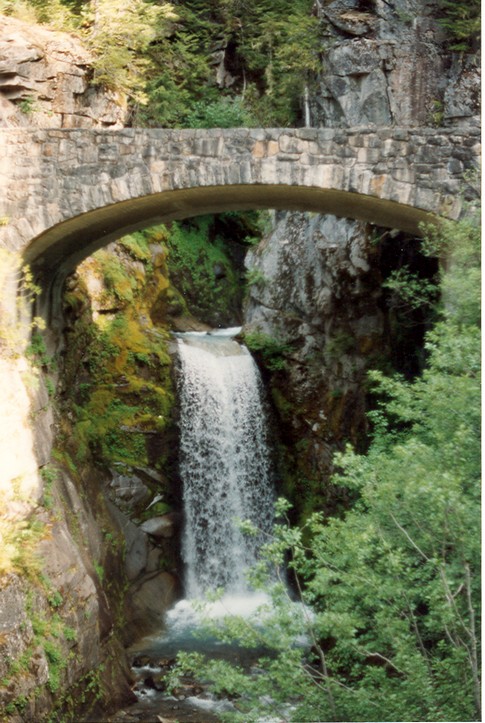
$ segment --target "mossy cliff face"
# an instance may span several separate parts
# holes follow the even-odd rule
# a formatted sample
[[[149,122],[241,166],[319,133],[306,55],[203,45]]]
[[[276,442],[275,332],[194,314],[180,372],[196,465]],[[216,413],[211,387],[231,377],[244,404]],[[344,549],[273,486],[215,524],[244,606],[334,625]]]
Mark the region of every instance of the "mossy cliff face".
[[[250,214],[227,213],[216,216],[202,216],[182,222],[172,224],[167,231],[166,244],[172,289],[178,289],[178,302],[173,290],[168,293],[172,295],[172,307],[170,320],[173,327],[182,330],[188,325],[183,318],[189,310],[192,315],[212,327],[229,327],[241,322],[241,314],[243,279],[243,261],[247,246],[246,240],[252,233],[259,233],[258,222],[260,214],[256,212]],[[176,317],[178,303],[179,318]]]
[[[168,288],[165,253],[162,247],[149,247],[142,239],[138,242],[131,239],[123,244],[107,247],[83,263],[78,272],[68,279],[64,302],[64,314],[69,323],[66,336],[62,395],[68,399],[75,415],[74,435],[77,447],[76,456],[81,459],[89,453],[105,465],[161,466],[160,456],[154,451],[151,439],[169,426],[173,397],[170,373],[171,361],[167,351],[168,333],[163,325],[154,326],[150,316],[151,307]]]
[[[174,600],[178,587],[178,541],[180,489],[176,472],[177,439],[171,357],[169,351],[170,314],[178,294],[169,284],[164,228],[147,234],[138,234],[106,248],[85,261],[67,281],[64,299],[64,313],[68,326],[65,332],[62,384],[60,391],[62,413],[59,439],[64,449],[84,468],[98,471],[97,495],[101,497],[123,541],[123,574],[127,587],[124,634],[125,642],[160,626],[164,608]],[[153,605],[153,597],[159,597],[158,605]]]

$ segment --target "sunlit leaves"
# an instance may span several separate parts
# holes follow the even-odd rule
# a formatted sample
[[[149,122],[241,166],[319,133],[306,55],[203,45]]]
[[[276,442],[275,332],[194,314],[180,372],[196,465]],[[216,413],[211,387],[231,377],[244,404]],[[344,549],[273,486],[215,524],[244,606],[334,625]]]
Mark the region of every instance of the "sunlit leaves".
[[[157,37],[165,34],[168,22],[177,19],[172,6],[168,2],[157,5],[141,0],[95,0],[86,7],[82,15],[88,31],[88,40],[95,53],[93,64],[94,70],[94,82],[116,91],[120,91],[132,95],[140,102],[145,102],[144,87],[144,74],[147,69],[148,60],[145,53],[149,46]]]

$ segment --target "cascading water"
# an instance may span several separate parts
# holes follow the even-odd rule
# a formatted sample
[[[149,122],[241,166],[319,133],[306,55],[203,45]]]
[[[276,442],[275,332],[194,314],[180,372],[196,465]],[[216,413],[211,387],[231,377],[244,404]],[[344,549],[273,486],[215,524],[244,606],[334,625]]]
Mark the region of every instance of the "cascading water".
[[[256,562],[261,536],[244,536],[237,522],[247,518],[264,534],[271,530],[273,498],[266,423],[262,400],[262,386],[257,366],[248,351],[231,338],[231,330],[209,334],[187,334],[178,339],[178,350],[181,366],[180,382],[181,428],[181,476],[184,488],[185,526],[182,549],[185,567],[187,599],[197,598],[214,589],[223,587],[227,596],[245,596],[249,591],[245,576],[246,570]]]
[[[180,470],[184,491],[184,530],[182,544],[182,555],[185,567],[185,597],[166,613],[166,626],[161,636],[144,642],[137,651],[154,660],[162,660],[159,667],[138,667],[136,673],[140,680],[161,673],[163,665],[181,651],[199,650],[214,658],[235,659],[249,669],[259,652],[252,647],[247,650],[234,644],[224,644],[206,627],[207,619],[225,617],[228,613],[246,617],[259,625],[264,622],[270,602],[267,594],[252,592],[246,578],[247,570],[257,561],[259,548],[272,527],[273,509],[272,473],[261,381],[257,367],[247,349],[236,342],[233,337],[238,329],[207,333],[178,334],[180,421]],[[183,702],[198,710],[222,711],[235,709],[230,701],[216,700],[207,693],[192,695]],[[138,693],[140,705],[159,706],[164,697],[140,682]],[[218,588],[224,588],[224,596],[216,602],[200,606],[199,600]],[[248,519],[261,532],[254,536],[243,535],[238,522]]]

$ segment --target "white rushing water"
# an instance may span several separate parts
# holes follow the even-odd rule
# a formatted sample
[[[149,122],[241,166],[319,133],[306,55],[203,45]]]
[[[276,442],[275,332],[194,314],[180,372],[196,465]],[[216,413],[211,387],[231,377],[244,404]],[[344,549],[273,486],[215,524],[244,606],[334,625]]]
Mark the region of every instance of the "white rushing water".
[[[189,600],[199,598],[211,591],[223,586],[227,599],[240,600],[251,594],[246,581],[246,571],[257,561],[257,553],[265,533],[270,533],[273,510],[270,455],[268,450],[266,420],[262,400],[262,386],[258,369],[248,351],[231,337],[238,330],[223,330],[219,333],[180,335],[178,344],[181,367],[180,381],[181,427],[181,477],[183,482],[185,523],[182,548],[185,571],[186,596]],[[254,537],[243,535],[237,522],[248,519],[264,534]]]
[[[239,329],[220,332],[177,334],[180,371],[178,382],[180,405],[180,472],[183,485],[184,509],[184,528],[182,540],[182,554],[185,571],[185,597],[166,613],[163,635],[145,639],[138,650],[153,660],[169,661],[182,651],[200,651],[214,660],[235,661],[249,671],[263,650],[267,654],[263,638],[260,648],[248,647],[218,635],[226,617],[234,615],[245,618],[247,625],[262,632],[270,620],[272,611],[271,598],[265,592],[251,590],[246,573],[258,561],[258,550],[271,532],[273,519],[273,500],[272,477],[267,427],[259,371],[247,349],[233,339]],[[137,690],[138,699],[157,712],[160,699],[178,705],[178,700],[164,693],[156,694],[146,685],[145,677],[160,669],[152,666],[134,670],[140,681]],[[233,701],[213,698],[205,689],[201,694],[193,695],[183,701],[194,711],[210,711],[216,714],[235,709]],[[252,537],[242,534],[239,522],[249,520],[261,533]],[[206,595],[222,587],[225,593],[212,602],[205,602]],[[303,607],[295,605],[295,615],[304,613]],[[273,723],[268,719],[261,719],[261,723]]]

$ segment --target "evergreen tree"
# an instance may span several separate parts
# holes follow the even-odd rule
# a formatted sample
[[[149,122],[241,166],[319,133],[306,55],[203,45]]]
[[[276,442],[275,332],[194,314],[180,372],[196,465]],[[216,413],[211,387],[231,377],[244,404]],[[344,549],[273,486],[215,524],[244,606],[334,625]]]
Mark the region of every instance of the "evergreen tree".
[[[172,5],[165,3],[157,5],[141,0],[92,0],[82,14],[85,24],[89,27],[88,40],[95,53],[94,70],[94,82],[99,85],[129,94],[138,102],[146,102],[146,96],[144,92],[144,77],[148,63],[146,52],[150,44],[158,37],[163,37],[166,32],[167,22],[176,18]]]

